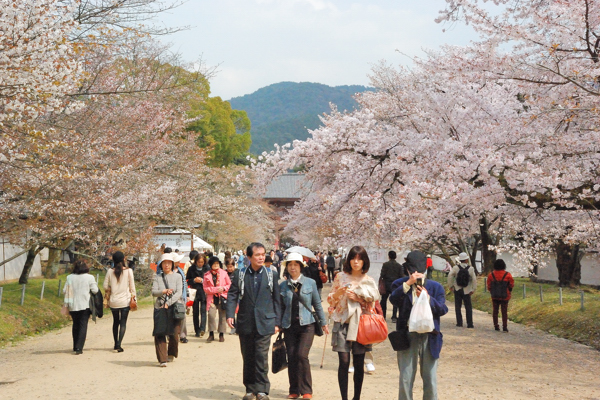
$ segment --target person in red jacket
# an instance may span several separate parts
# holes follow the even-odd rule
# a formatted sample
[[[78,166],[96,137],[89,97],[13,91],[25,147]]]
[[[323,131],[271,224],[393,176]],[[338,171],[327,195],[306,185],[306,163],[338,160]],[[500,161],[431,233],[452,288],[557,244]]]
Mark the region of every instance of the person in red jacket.
[[[514,286],[514,280],[511,274],[506,271],[506,265],[504,261],[500,259],[495,261],[493,268],[495,270],[489,274],[487,281],[487,290],[491,293],[493,306],[493,314],[492,312],[494,326],[496,331],[499,331],[498,317],[499,309],[502,311],[502,317],[503,331],[508,333],[507,322],[507,315],[508,303],[511,298],[511,293]]]

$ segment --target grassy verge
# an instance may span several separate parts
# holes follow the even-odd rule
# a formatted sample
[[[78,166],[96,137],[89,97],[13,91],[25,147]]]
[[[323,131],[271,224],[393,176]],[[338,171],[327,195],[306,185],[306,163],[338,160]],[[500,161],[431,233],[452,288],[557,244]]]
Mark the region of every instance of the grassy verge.
[[[516,278],[511,300],[509,303],[508,314],[511,321],[533,326],[539,329],[557,336],[588,345],[600,350],[600,291],[583,285],[578,289],[562,288],[563,305],[560,305],[560,297],[558,285],[550,284],[542,284],[534,283],[525,278]],[[492,305],[489,293],[483,291],[484,285],[484,278],[479,276],[477,292],[472,296],[473,307],[481,311],[492,312]],[[433,276],[446,287],[446,280],[443,276]],[[581,294],[582,290],[584,295],[584,310],[581,310]],[[453,294],[447,293],[447,300],[454,301]],[[540,286],[543,294],[543,302],[540,298]],[[492,324],[490,316],[490,328]],[[525,299],[523,295],[525,290]]]
[[[22,285],[15,282],[0,285],[3,289],[2,300],[0,307],[0,347],[21,340],[26,337],[60,328],[70,323],[69,319],[61,315],[60,311],[63,303],[64,294],[58,292],[60,279],[61,289],[66,279],[66,274],[54,279],[39,278],[30,279],[26,287],[25,298],[23,306],[20,305]],[[141,298],[139,302],[140,307],[149,307],[152,303],[152,298]],[[104,272],[100,272],[99,281],[101,287],[104,280]],[[40,298],[43,282],[45,282],[43,299]],[[92,276],[96,277],[97,271],[91,271]],[[110,311],[107,316],[110,318]]]
[[[3,284],[2,303],[0,307],[0,347],[10,342],[19,341],[24,337],[62,327],[69,323],[68,319],[61,315],[60,311],[63,301],[62,291],[58,293],[59,278],[63,287],[67,275],[63,275],[56,279],[30,279],[26,287],[24,305],[20,305],[22,285],[16,282]],[[40,299],[41,289],[45,280],[43,299]]]

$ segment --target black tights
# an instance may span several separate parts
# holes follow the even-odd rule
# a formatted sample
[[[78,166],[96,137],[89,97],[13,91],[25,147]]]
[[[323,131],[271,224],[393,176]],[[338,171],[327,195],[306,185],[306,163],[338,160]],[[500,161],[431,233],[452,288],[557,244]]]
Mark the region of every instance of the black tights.
[[[338,352],[339,360],[338,379],[342,400],[348,400],[348,380],[350,361],[350,352]],[[361,391],[364,378],[364,366],[365,354],[353,354],[354,378],[354,395],[353,400],[360,400]]]
[[[126,326],[128,315],[130,310],[129,306],[124,308],[110,308],[113,316],[113,328],[112,326],[115,348],[120,347],[126,330]]]

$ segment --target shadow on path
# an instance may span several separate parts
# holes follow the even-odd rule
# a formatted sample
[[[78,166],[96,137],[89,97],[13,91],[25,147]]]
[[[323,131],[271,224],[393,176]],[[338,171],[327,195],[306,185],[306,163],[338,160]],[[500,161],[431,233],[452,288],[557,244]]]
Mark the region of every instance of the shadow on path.
[[[121,366],[130,367],[152,367],[156,368],[157,366],[157,362],[145,361],[109,361],[109,363],[110,363]]]

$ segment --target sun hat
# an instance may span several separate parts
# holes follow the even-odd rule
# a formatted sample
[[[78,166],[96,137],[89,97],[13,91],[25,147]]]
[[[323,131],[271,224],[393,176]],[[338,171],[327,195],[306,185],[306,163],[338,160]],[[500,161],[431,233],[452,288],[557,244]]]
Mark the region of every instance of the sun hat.
[[[462,261],[468,261],[469,259],[469,257],[467,253],[463,252],[462,251],[459,255],[459,260]]]
[[[295,261],[299,262],[302,266],[306,267],[306,263],[303,261],[303,257],[302,255],[298,253],[292,252],[287,255],[285,260],[282,262],[282,266],[287,269],[287,263],[290,261]]]
[[[163,261],[172,261],[174,265],[183,259],[184,256],[176,253],[166,253],[162,254],[157,265],[160,266]]]

